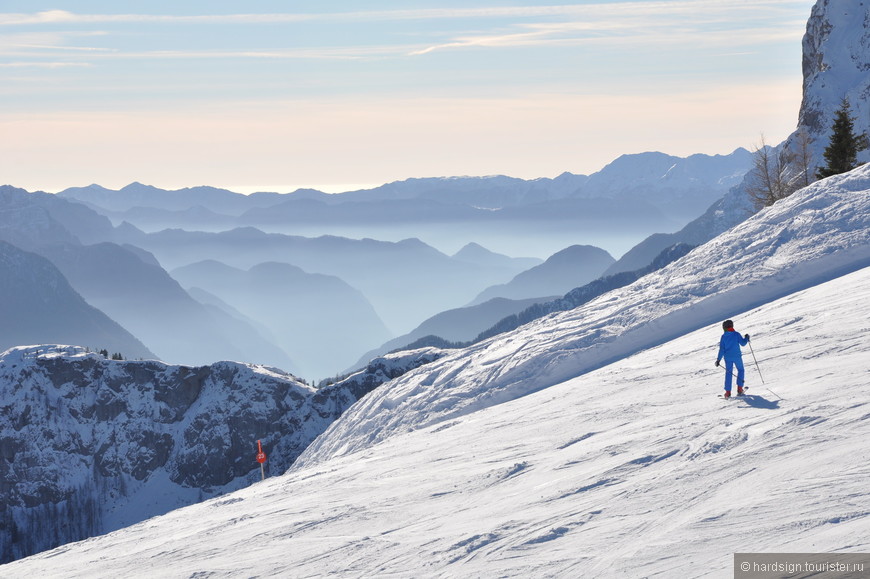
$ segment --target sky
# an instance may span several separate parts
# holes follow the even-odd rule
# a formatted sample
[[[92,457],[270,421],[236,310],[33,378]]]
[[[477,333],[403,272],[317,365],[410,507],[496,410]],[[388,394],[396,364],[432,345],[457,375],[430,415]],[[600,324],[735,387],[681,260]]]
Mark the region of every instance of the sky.
[[[136,181],[169,189],[200,185],[224,187],[240,192],[293,190],[303,186],[338,192],[414,177],[503,174],[527,179],[597,171],[621,154],[658,151],[675,155],[726,154],[737,148],[780,142],[795,128],[801,96],[801,40],[813,0],[582,0],[567,2],[526,0],[368,1],[231,1],[3,0],[0,13],[0,183],[47,192],[95,183],[114,189]]]

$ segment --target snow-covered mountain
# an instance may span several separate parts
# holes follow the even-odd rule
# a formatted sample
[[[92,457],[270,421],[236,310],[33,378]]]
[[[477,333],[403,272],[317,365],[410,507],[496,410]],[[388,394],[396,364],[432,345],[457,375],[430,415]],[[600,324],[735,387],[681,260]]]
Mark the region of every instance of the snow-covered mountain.
[[[143,569],[179,576],[331,575],[358,576],[637,576],[718,577],[731,573],[733,552],[866,552],[870,547],[866,447],[870,426],[867,396],[867,327],[870,279],[870,166],[818,183],[774,205],[661,270],[572,311],[556,314],[415,369],[367,394],[310,446],[285,476],[107,535],[0,567],[0,576],[104,577],[131,574]],[[749,364],[749,397],[729,401],[717,399],[724,374],[713,366],[722,318],[734,318],[740,331],[750,332],[760,368]]]
[[[810,139],[811,167],[824,166],[823,151],[828,144],[835,115],[845,97],[849,100],[857,134],[870,133],[870,46],[870,10],[865,0],[819,0],[813,8],[803,40],[803,98],[797,128],[806,132]],[[787,141],[787,146],[797,150],[797,131]],[[864,150],[859,155],[859,162],[870,162],[870,150]]]
[[[318,390],[275,368],[226,362],[200,367],[173,366],[155,361],[115,361],[77,347],[42,345],[9,349],[0,356],[0,500],[0,561],[4,562],[71,541],[106,532],[221,493],[249,485],[260,476],[255,457],[258,439],[263,441],[269,473],[282,474],[305,447],[350,405],[381,383],[419,365],[437,359],[440,353],[432,349],[375,359],[365,369],[335,385]]]

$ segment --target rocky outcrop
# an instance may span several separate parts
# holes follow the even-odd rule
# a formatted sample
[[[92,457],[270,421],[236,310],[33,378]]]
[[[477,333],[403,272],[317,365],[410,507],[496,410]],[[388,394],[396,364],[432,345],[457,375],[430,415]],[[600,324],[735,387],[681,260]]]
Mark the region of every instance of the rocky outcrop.
[[[261,477],[255,458],[258,439],[268,456],[266,473],[282,474],[308,445],[357,400],[382,383],[441,355],[436,351],[411,352],[375,360],[368,368],[341,382],[318,390],[275,368],[227,362],[198,367],[170,365],[155,361],[118,361],[72,346],[34,346],[13,348],[0,356],[0,500],[0,564],[68,542],[110,531],[194,502],[249,485]]]
[[[835,114],[845,97],[849,100],[854,117],[856,133],[870,132],[870,4],[865,0],[818,0],[812,10],[803,41],[803,98],[798,121],[798,129],[806,131],[810,138],[811,164],[815,168],[824,164],[822,154],[828,142]],[[863,151],[859,156],[859,162],[870,162],[870,151]],[[795,148],[797,135],[789,136],[788,146]]]

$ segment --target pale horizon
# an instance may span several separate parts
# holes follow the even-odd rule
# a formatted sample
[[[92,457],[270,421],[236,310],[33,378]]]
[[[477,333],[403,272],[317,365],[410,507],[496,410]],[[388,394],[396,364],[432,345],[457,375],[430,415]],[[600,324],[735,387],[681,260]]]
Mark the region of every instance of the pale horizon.
[[[114,190],[136,181],[169,190],[204,185],[246,193],[311,188],[332,192],[372,187],[408,178],[501,175],[525,179],[552,178],[564,172],[590,175],[623,154],[657,151],[677,156],[727,154],[740,147],[751,149],[763,133],[769,143],[779,143],[795,129],[801,97],[801,41],[812,0],[762,0],[580,1],[551,4],[479,1],[396,9],[379,2],[362,9],[350,2],[294,4],[292,12],[276,0],[240,7],[235,2],[153,2],[143,9],[104,0],[45,2],[5,1],[0,17],[0,124],[4,137],[0,155],[2,182],[30,190],[56,191],[95,183]]]

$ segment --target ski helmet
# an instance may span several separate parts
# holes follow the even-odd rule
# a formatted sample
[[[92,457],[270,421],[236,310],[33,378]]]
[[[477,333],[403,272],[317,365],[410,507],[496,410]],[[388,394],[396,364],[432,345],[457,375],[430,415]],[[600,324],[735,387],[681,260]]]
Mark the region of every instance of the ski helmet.
[[[733,330],[734,326],[733,321],[729,319],[723,322],[722,326],[725,331],[729,330]]]

